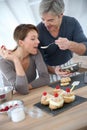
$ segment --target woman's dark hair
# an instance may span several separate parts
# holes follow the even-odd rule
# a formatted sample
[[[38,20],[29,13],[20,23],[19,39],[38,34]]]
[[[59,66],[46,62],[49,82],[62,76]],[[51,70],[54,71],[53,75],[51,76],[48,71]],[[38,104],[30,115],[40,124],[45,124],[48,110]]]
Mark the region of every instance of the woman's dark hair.
[[[21,24],[15,28],[13,36],[15,41],[18,43],[19,40],[24,40],[28,33],[32,30],[35,30],[38,34],[38,29],[36,28],[37,27],[31,24]]]

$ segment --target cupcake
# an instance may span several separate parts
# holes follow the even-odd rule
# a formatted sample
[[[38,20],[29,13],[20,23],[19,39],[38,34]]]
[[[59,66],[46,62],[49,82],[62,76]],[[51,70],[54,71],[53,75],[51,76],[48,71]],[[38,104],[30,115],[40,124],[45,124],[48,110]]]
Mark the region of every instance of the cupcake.
[[[58,93],[60,95],[65,91],[59,87],[61,86],[57,85],[53,91],[54,94]]]
[[[63,77],[62,79],[61,77],[60,84],[62,86],[66,86],[70,84],[71,80],[71,78],[69,77]]]
[[[49,101],[49,107],[52,111],[53,110],[63,107],[64,101],[64,99],[59,95],[57,94],[59,93],[55,93],[53,99],[52,97]]]
[[[42,96],[41,97],[41,104],[46,105],[50,104],[49,103],[49,99],[52,98],[52,95],[46,92],[43,92]]]
[[[67,103],[73,102],[75,99],[75,95],[71,90],[70,92],[70,88],[66,88],[66,90],[64,94],[63,93],[64,102]]]

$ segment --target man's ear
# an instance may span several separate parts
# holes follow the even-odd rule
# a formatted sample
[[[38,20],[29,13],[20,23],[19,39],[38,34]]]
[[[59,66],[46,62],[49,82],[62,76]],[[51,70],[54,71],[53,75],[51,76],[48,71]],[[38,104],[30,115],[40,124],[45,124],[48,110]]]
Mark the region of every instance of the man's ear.
[[[63,13],[62,12],[59,16],[58,14],[58,18],[62,18],[63,17]]]

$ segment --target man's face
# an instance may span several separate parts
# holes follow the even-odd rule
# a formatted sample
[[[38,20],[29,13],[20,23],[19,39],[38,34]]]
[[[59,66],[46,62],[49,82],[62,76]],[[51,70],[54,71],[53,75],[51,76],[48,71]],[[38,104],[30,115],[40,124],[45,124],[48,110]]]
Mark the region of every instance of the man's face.
[[[62,15],[55,15],[51,13],[44,13],[41,18],[42,18],[42,21],[45,26],[49,32],[54,31],[54,30],[59,28],[61,24],[62,19]]]

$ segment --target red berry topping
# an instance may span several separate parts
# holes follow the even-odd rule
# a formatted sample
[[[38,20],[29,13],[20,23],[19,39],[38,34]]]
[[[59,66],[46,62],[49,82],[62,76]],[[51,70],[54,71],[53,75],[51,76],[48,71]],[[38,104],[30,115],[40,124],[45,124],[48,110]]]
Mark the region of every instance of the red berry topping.
[[[47,92],[43,92],[43,95],[46,96],[47,94]]]
[[[66,88],[66,92],[70,92],[70,88]]]
[[[0,108],[0,112],[3,112],[4,111],[3,107],[1,110]]]
[[[9,107],[7,105],[4,109],[4,111],[8,111],[9,109]]]
[[[5,107],[0,109],[0,112],[4,112],[9,110],[9,109],[13,107],[18,106],[18,104],[13,104],[15,105],[5,106]]]
[[[0,94],[0,99],[1,99],[5,98],[5,94],[1,95]]]
[[[55,92],[54,97],[58,97],[58,94],[56,93]]]
[[[9,108],[12,108],[14,106],[10,105]]]
[[[16,106],[18,106],[18,104],[13,105]]]
[[[58,85],[57,84],[56,89],[60,89],[60,86]]]

